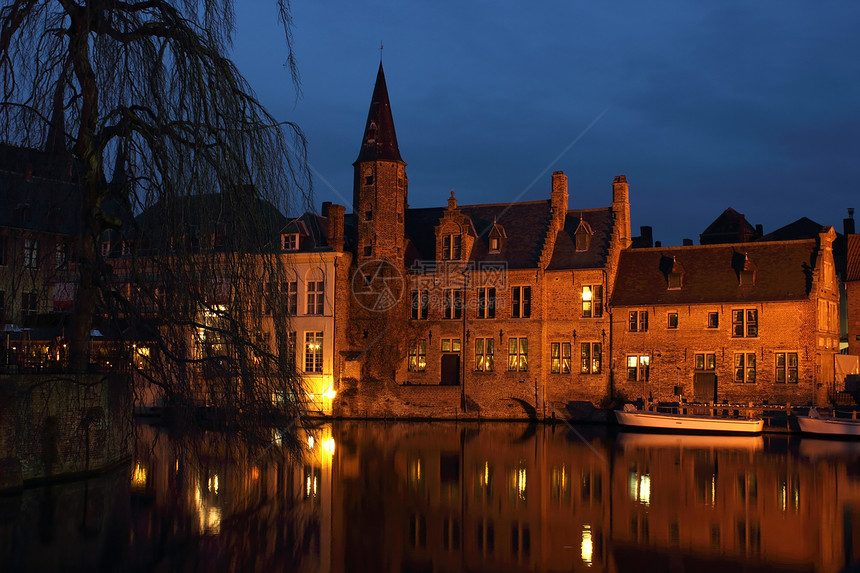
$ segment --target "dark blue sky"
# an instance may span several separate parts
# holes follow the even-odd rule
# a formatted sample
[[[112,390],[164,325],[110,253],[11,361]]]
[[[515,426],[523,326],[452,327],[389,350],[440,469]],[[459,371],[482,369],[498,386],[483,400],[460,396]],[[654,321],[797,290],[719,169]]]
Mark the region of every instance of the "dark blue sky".
[[[652,225],[655,239],[672,246],[697,235],[727,207],[733,207],[768,232],[804,216],[841,231],[846,208],[860,205],[860,1],[777,0],[709,1],[574,0],[528,3],[503,0],[458,3],[434,1],[402,2],[327,0],[293,0],[295,49],[303,84],[298,99],[284,68],[285,51],[272,2],[239,3],[234,58],[262,101],[277,118],[297,122],[308,136],[317,207],[324,199],[348,205],[352,196],[352,164],[358,152],[383,42],[383,60],[401,153],[408,166],[410,207],[441,206],[453,188],[461,204],[547,199],[552,171],[561,169],[569,176],[570,209],[608,206],[613,176],[625,173],[629,182],[634,235],[640,225]]]

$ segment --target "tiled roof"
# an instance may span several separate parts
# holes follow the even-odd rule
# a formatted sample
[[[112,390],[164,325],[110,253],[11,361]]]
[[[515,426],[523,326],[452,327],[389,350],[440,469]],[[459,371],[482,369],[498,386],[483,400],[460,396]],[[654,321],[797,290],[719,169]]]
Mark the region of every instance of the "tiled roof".
[[[856,281],[860,280],[860,235],[857,234],[847,235],[847,257],[846,280],[851,281]]]
[[[471,253],[471,260],[482,261],[505,262],[510,269],[538,267],[550,216],[550,201],[459,206],[460,213],[470,218],[478,237]],[[408,242],[405,264],[408,268],[417,260],[436,260],[435,245],[435,228],[442,217],[445,207],[406,210],[405,231]],[[488,235],[495,222],[503,227],[506,237],[499,253],[489,253]]]
[[[817,247],[817,240],[808,240],[642,249],[627,249],[621,253],[611,304],[617,306],[711,303],[730,303],[806,299],[810,291]],[[667,259],[673,259],[684,269],[681,289],[669,289],[665,272]],[[737,268],[742,268],[745,253],[756,270],[755,283],[751,286],[740,286]]]
[[[596,268],[601,267],[605,264],[610,244],[612,229],[612,212],[610,208],[578,211],[568,211],[564,227],[557,235],[552,257],[547,270],[587,268]],[[593,234],[587,251],[577,252],[574,234],[580,223],[580,218],[589,226]]]

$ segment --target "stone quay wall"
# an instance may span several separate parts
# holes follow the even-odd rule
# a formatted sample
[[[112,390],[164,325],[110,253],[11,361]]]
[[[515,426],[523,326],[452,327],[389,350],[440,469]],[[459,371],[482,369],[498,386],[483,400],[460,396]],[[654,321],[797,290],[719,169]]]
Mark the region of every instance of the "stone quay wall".
[[[133,432],[131,384],[124,375],[0,375],[0,491],[21,488],[26,484],[80,476],[105,470],[130,457]]]

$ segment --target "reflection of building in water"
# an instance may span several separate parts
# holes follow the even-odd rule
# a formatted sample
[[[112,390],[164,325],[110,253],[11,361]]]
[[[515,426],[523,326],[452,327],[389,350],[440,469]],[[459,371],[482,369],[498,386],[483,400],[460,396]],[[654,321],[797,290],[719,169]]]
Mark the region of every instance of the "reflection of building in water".
[[[860,556],[860,481],[846,460],[826,453],[786,452],[784,439],[767,446],[763,437],[724,438],[638,435],[620,437],[617,448],[598,441],[587,444],[561,428],[514,425],[366,425],[350,423],[336,426],[338,450],[333,469],[332,571],[349,570],[350,560],[361,554],[363,570],[424,571],[491,570],[495,571],[562,570],[625,571],[630,570],[694,570],[707,564],[775,570],[837,571]]]
[[[139,426],[141,448],[131,467],[131,484],[134,502],[144,509],[136,513],[132,546],[133,561],[178,566],[185,559],[195,559],[195,566],[201,570],[247,571],[252,570],[280,570],[286,565],[295,564],[302,571],[329,571],[331,551],[331,466],[334,444],[329,427],[307,434],[308,453],[299,461],[292,462],[286,457],[271,455],[279,444],[278,432],[273,432],[273,448],[254,459],[239,445],[221,436],[207,434],[192,440],[169,439],[152,428]],[[180,539],[199,548],[197,554],[189,550],[188,557],[179,556],[160,544],[165,538]],[[223,551],[235,556],[228,565],[218,560]],[[203,551],[209,546],[220,549],[215,552]]]

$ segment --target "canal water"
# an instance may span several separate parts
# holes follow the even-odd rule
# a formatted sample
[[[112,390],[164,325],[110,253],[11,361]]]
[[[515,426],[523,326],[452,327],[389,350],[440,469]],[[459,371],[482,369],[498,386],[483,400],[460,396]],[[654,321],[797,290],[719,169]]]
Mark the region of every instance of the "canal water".
[[[334,422],[302,433],[308,449],[301,459],[283,457],[277,431],[269,447],[253,452],[216,434],[176,437],[151,426],[139,425],[137,450],[132,462],[101,478],[25,490],[22,494],[0,498],[0,568],[4,571],[300,571],[317,572],[602,571],[843,571],[860,558],[860,443],[781,436],[716,437],[613,433],[600,426],[508,424]]]

